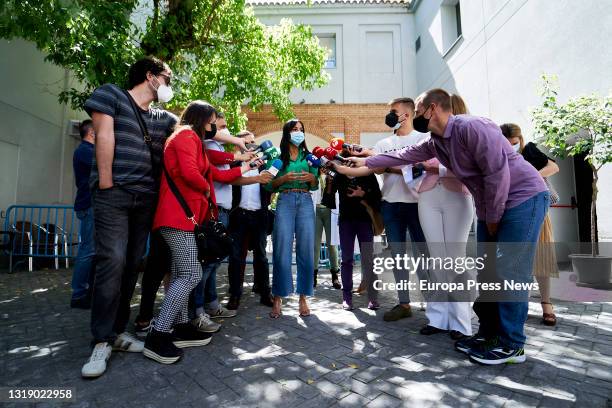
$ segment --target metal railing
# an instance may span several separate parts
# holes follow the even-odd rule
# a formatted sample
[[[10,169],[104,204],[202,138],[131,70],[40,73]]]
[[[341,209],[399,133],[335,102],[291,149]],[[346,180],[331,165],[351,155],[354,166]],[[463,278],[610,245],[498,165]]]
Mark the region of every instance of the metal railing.
[[[34,260],[38,258],[53,258],[55,269],[59,269],[60,259],[65,263],[65,267],[69,268],[69,259],[74,257],[79,240],[79,229],[73,206],[69,205],[12,205],[6,211],[6,217],[4,223],[4,233],[10,233],[11,243],[4,242],[3,249],[9,253],[9,271],[13,272],[13,257],[22,257],[27,260],[29,272],[34,269]]]

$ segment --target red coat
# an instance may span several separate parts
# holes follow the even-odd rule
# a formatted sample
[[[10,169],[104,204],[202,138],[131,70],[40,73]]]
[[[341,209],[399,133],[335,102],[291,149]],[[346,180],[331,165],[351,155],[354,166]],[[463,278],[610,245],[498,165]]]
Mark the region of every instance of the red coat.
[[[164,164],[194,215],[197,222],[201,223],[210,218],[208,203],[205,192],[209,191],[213,202],[216,203],[213,186],[213,180],[228,183],[241,176],[241,171],[239,167],[223,171],[219,170],[210,163],[202,143],[197,134],[190,129],[184,129],[174,134],[167,139],[164,149]],[[161,180],[159,200],[153,224],[154,230],[164,226],[186,231],[193,231],[194,225],[186,216],[178,201],[170,189],[164,174]]]

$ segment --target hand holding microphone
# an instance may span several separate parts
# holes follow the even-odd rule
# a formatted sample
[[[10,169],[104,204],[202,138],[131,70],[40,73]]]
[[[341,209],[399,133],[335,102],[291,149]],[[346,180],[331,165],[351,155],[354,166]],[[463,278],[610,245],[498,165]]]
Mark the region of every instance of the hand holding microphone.
[[[283,164],[280,159],[276,159],[271,162],[271,164],[269,168],[261,172],[259,176],[260,180],[259,179],[260,184],[266,184],[272,180],[278,173],[282,168]]]
[[[333,138],[330,142],[330,147],[338,151],[345,149],[349,151],[360,153],[364,149],[361,145],[357,144],[354,144],[346,143],[343,139],[339,138]]]
[[[320,158],[316,156],[317,153],[321,154],[325,150],[319,147],[315,147],[312,151],[316,154],[310,154],[305,157],[309,165],[316,168],[325,169],[326,174],[333,178],[338,174],[333,170],[332,162],[328,158],[323,155],[322,154]]]
[[[276,176],[281,169],[282,169],[283,165],[282,161],[280,159],[276,158],[271,163],[270,167],[264,171],[271,173],[270,174],[274,177],[276,177]]]
[[[327,147],[329,148],[324,149],[324,155],[327,159],[331,160],[335,160],[345,165],[350,166],[351,164],[349,160],[338,153],[338,151],[331,147]]]
[[[252,144],[252,143],[247,145],[250,151],[257,153],[266,151],[267,150],[272,147],[273,147],[273,143],[269,140],[264,140],[261,144],[257,145],[258,144]]]

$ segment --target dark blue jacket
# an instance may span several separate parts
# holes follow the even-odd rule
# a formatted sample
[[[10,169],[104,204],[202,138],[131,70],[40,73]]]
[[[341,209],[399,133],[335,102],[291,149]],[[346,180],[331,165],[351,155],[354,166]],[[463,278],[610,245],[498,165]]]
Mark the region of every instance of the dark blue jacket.
[[[89,182],[94,152],[94,144],[84,141],[83,141],[74,152],[73,157],[73,167],[77,192],[74,205],[74,210],[77,211],[85,210],[91,207],[91,199]]]

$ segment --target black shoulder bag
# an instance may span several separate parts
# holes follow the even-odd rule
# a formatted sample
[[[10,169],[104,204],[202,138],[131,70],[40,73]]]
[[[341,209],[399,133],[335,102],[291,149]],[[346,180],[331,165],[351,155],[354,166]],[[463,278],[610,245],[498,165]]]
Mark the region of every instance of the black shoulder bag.
[[[201,263],[212,263],[219,262],[229,255],[232,247],[232,240],[222,222],[218,221],[218,209],[209,196],[208,201],[211,218],[203,225],[198,224],[193,213],[163,164],[163,158],[161,166],[163,170],[170,188],[185,213],[186,217],[193,222],[196,242],[198,249],[198,258]],[[131,105],[143,134],[143,138],[150,150],[151,154],[151,158],[153,158],[151,139],[134,100],[125,89],[124,91]]]
[[[218,209],[210,197],[208,197],[209,212],[211,210],[211,217],[207,222],[202,225],[198,224],[193,213],[171,177],[164,165],[163,170],[169,186],[182,208],[186,216],[194,225],[194,231],[196,242],[198,249],[198,258],[201,262],[206,264],[219,262],[230,255],[233,241],[222,222],[218,220]]]

